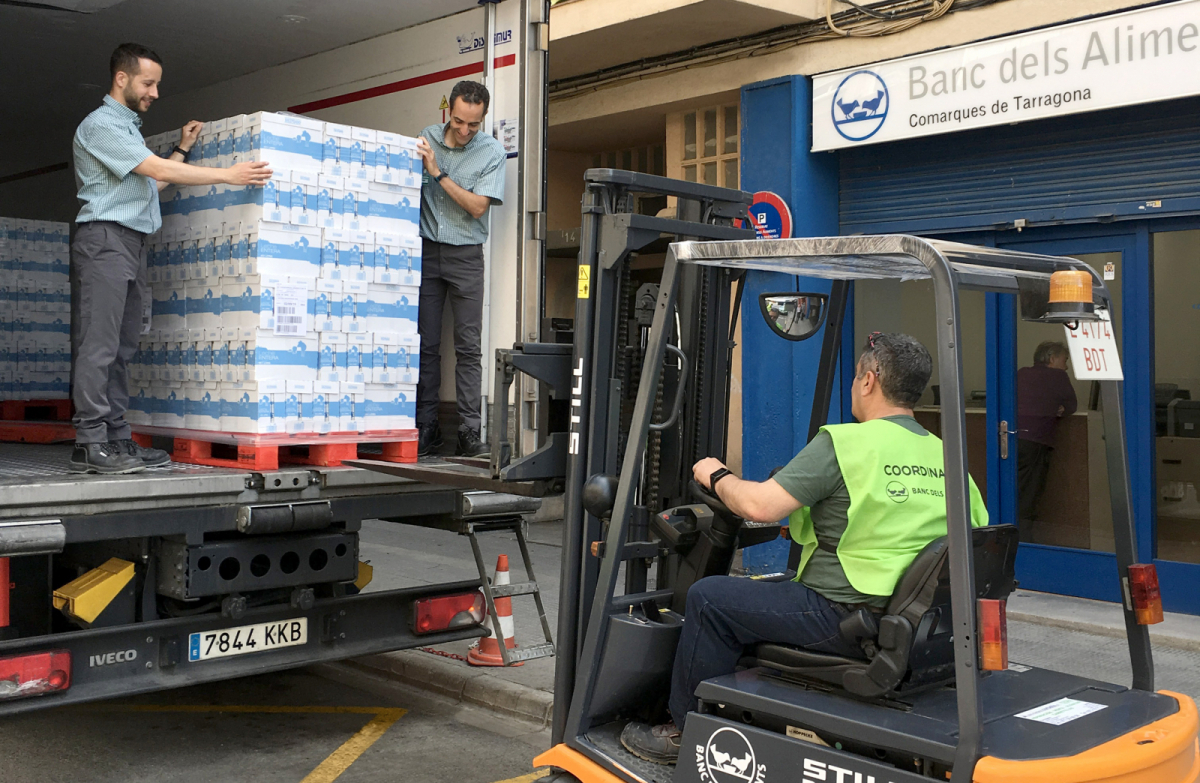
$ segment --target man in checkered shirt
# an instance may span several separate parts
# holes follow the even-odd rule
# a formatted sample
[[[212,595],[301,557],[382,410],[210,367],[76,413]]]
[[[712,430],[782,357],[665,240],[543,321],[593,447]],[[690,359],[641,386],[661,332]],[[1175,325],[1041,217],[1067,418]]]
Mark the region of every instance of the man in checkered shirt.
[[[466,79],[455,85],[450,95],[450,120],[424,128],[417,142],[424,166],[420,226],[422,240],[422,272],[418,318],[421,350],[416,419],[419,430],[418,456],[434,454],[444,445],[437,418],[440,401],[442,316],[445,303],[449,298],[454,327],[456,407],[460,418],[456,454],[475,457],[491,451],[481,439],[482,354],[481,340],[485,274],[483,248],[488,232],[487,214],[491,206],[503,203],[507,155],[501,143],[489,134],[479,132],[491,98],[484,85]]]
[[[192,120],[181,130],[181,140],[168,159],[159,157],[147,149],[140,131],[142,115],[157,98],[163,63],[157,54],[141,45],[129,43],[120,45],[110,58],[111,86],[100,107],[87,116],[74,134],[73,153],[81,209],[71,247],[71,263],[79,282],[76,316],[78,332],[74,363],[73,393],[76,445],[70,461],[71,471],[82,473],[130,473],[170,462],[167,452],[144,448],[134,442],[124,417],[128,404],[127,364],[137,350],[143,323],[143,310],[150,302],[146,273],[146,237],[161,228],[158,192],[167,185],[262,185],[271,178],[270,164],[247,162],[226,169],[191,166],[184,162],[201,132],[202,123]]]

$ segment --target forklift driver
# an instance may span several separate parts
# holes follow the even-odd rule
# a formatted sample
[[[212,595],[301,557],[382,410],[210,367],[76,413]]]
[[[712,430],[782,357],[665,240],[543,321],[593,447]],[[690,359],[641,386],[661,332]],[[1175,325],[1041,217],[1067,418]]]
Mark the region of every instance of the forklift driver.
[[[791,538],[803,547],[796,581],[768,582],[725,576],[704,577],[688,590],[685,620],[674,663],[669,708],[672,721],[656,726],[632,721],[622,732],[621,742],[630,752],[651,762],[676,763],[683,725],[699,682],[734,671],[745,647],[762,642],[775,642],[843,656],[864,657],[861,648],[839,636],[839,621],[861,607],[880,614],[903,573],[926,544],[947,532],[942,442],[916,422],[912,412],[932,373],[932,359],[926,348],[910,335],[874,332],[859,357],[852,389],[852,412],[858,423],[827,426],[784,468],[763,483],[739,479],[714,457],[695,464],[694,479],[716,496],[736,515],[755,522],[773,522],[789,516]],[[987,525],[987,512],[973,479],[970,484],[972,525]]]

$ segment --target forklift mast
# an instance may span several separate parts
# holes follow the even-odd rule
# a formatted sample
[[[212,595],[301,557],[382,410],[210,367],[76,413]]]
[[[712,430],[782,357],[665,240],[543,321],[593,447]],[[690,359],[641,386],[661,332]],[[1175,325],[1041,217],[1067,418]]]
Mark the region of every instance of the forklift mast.
[[[694,266],[679,276],[678,308],[665,350],[653,360],[665,365],[661,385],[652,389],[639,382],[652,322],[665,321],[667,313],[656,280],[642,284],[633,263],[639,252],[664,252],[668,242],[689,240],[752,240],[754,231],[733,224],[747,219],[750,193],[614,169],[593,169],[586,172],[577,280],[574,346],[571,358],[569,432],[563,435],[567,452],[564,500],[564,541],[555,684],[556,706],[552,730],[554,744],[563,741],[569,704],[564,696],[574,691],[577,661],[597,591],[601,558],[591,556],[592,544],[604,540],[607,524],[585,509],[585,483],[592,476],[614,477],[631,470],[638,478],[626,546],[647,541],[650,515],[684,502],[693,463],[702,457],[725,455],[733,329],[741,288],[742,271]],[[625,560],[626,594],[646,591],[649,564],[659,548],[649,545],[645,556]],[[670,218],[635,214],[634,194],[663,195],[677,199],[676,215]],[[643,465],[623,466],[627,437],[647,437]],[[649,406],[654,410],[650,433],[631,433],[628,424]],[[738,295],[729,295],[736,283]]]

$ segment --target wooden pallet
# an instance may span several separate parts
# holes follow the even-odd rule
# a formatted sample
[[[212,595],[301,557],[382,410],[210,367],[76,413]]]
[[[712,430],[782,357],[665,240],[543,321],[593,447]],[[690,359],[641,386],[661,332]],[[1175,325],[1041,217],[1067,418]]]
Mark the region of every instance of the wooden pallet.
[[[368,458],[397,463],[416,463],[418,442],[415,436],[410,440],[394,441],[370,440],[370,433],[364,434],[364,442],[340,443],[242,443],[237,445],[188,437],[173,437],[172,460],[180,463],[258,471],[278,470],[281,464],[333,467],[340,466],[343,460],[358,459],[360,446],[382,448],[382,455],[369,451],[363,453]],[[134,440],[149,448],[152,440],[152,435],[134,433]]]

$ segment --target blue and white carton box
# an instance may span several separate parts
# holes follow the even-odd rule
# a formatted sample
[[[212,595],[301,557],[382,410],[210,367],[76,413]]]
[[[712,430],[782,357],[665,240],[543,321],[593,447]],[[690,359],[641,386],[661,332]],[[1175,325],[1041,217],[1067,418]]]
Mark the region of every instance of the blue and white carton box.
[[[293,171],[291,187],[291,210],[289,222],[294,225],[305,226],[318,226],[318,201],[320,172],[311,171]]]
[[[417,150],[417,138],[381,131],[376,131],[376,139],[374,165],[376,182],[398,184],[420,187],[420,175],[423,168],[423,164]]]
[[[362,335],[368,338],[366,341],[348,339],[346,346],[346,371],[342,382],[363,384],[373,382],[373,343],[369,340],[370,335]]]
[[[325,123],[321,172],[333,176],[345,177],[349,175],[352,162],[352,147],[353,143],[351,126],[332,123]]]
[[[182,285],[161,285],[152,289],[152,329],[165,333],[174,333],[187,330],[186,314],[187,310],[186,291]]]
[[[345,376],[347,369],[347,350],[348,346],[345,335],[339,332],[320,333],[319,340],[319,354],[317,380],[327,382],[339,383],[346,380]]]
[[[326,229],[323,234],[320,277],[328,280],[365,279],[369,276],[364,270],[368,264],[373,264],[374,254],[374,234],[370,232],[344,229]]]
[[[222,326],[237,330],[237,336],[250,335],[260,330],[275,331],[277,326],[285,327],[282,331],[300,334],[311,332],[316,306],[313,279],[265,275],[245,275],[221,280]]]
[[[347,178],[342,207],[342,228],[351,231],[364,231],[373,230],[370,225],[371,207],[369,185],[368,181]]]
[[[317,185],[316,214],[317,225],[325,229],[342,229],[342,212],[345,190],[345,178],[337,176],[322,174],[318,176]]]
[[[220,431],[221,400],[219,386],[215,383],[188,383],[183,385],[184,401],[184,428],[205,431]]]
[[[190,280],[185,287],[186,326],[190,330],[205,330],[220,329],[222,320],[222,287],[218,278],[211,278],[207,280]]]
[[[374,249],[373,282],[384,284],[394,284],[419,287],[421,280],[422,241],[419,235],[409,234],[394,234],[376,233]]]
[[[343,288],[342,299],[342,331],[350,336],[368,334],[367,321],[367,314],[369,298],[369,283],[355,280],[345,280],[342,284]],[[366,342],[371,342],[368,335]]]
[[[419,289],[415,287],[372,283],[368,285],[367,324],[368,330],[377,333],[417,333],[417,326],[419,295]]]
[[[367,384],[365,388],[365,405],[364,426],[367,431],[384,430],[411,429],[415,428],[416,397],[416,386],[407,384]]]
[[[368,228],[377,233],[404,235],[419,235],[421,193],[419,185],[414,187],[406,185],[373,182],[368,185],[369,215]]]
[[[348,178],[366,182],[373,181],[375,177],[375,162],[376,130],[358,127],[351,127],[352,140],[350,166]]]
[[[247,237],[247,253],[246,274],[312,278],[317,278],[320,270],[321,252],[321,229],[317,227],[298,226],[259,222],[242,227]]]
[[[343,426],[341,404],[341,382],[319,381],[313,384],[312,403],[310,410],[311,419],[306,427],[306,431],[322,434],[343,431]]]
[[[372,382],[377,383],[399,383],[416,384],[419,376],[420,338],[417,333],[375,333],[372,349]]]
[[[272,167],[296,171],[321,171],[324,139],[324,122],[288,114],[277,114],[269,112],[257,112],[245,116],[243,131],[250,133],[250,148],[247,152],[247,160],[268,162]]]
[[[317,379],[319,352],[319,336],[314,332],[301,335],[278,335],[271,331],[259,331],[246,336],[245,344],[246,368],[247,381],[258,381],[270,379],[279,379],[291,382],[311,383]]]
[[[315,296],[315,313],[313,330],[319,333],[342,332],[342,284],[340,280],[318,279],[316,283]]]
[[[287,382],[281,379],[254,382],[222,384],[220,389],[221,399],[221,426],[223,431],[259,434],[283,433],[303,431],[303,386],[293,386],[293,390],[289,391]]]

